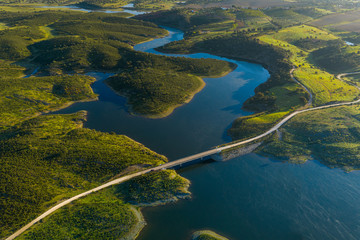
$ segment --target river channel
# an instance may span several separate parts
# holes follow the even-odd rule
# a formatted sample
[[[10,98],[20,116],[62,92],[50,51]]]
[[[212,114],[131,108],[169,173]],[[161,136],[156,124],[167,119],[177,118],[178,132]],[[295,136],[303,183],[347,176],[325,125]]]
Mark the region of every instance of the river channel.
[[[199,165],[181,170],[180,174],[191,181],[192,198],[163,206],[146,208],[142,211],[148,224],[139,236],[139,240],[190,240],[191,232],[202,229],[210,229],[233,240],[250,239],[348,239],[360,239],[360,172],[346,173],[338,169],[330,169],[313,160],[301,165],[285,163],[253,154],[249,154],[226,162],[217,162]],[[224,77],[204,79],[207,85],[190,103],[176,109],[172,115],[163,119],[148,119],[130,115],[126,106],[126,100],[112,92],[103,82],[108,75],[99,73],[89,73],[99,80],[93,84],[93,89],[99,96],[99,101],[75,104],[56,113],[71,113],[81,110],[88,110],[88,120],[85,126],[96,130],[124,134],[142,143],[172,160],[209,149],[214,146],[230,141],[226,131],[235,118],[250,114],[241,110],[242,103],[254,93],[254,88],[269,78],[269,73],[259,65],[222,58],[207,54],[191,54],[183,57],[204,58],[215,58],[235,62],[238,66],[236,70]],[[183,38],[182,32],[174,29],[168,29],[170,34],[166,37],[135,46],[135,50],[160,54],[152,48]]]

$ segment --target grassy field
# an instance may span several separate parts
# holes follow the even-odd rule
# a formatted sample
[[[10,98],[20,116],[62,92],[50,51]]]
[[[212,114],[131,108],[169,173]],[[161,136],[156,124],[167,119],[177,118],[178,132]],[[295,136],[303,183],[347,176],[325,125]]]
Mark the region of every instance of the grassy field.
[[[262,41],[285,49],[291,53],[290,61],[298,67],[294,72],[294,76],[313,93],[313,105],[322,105],[330,102],[343,101],[351,101],[355,99],[359,96],[359,91],[354,87],[335,78],[332,74],[314,67],[308,60],[309,51],[314,51],[314,46],[310,47],[308,51],[300,49],[296,46],[291,44],[301,43],[301,40],[309,38],[327,41],[332,41],[337,39],[337,37],[324,31],[309,26],[303,25],[283,29],[270,35],[264,35],[258,38]],[[290,111],[300,107],[304,102],[294,95],[295,89],[288,91],[288,95],[284,95],[284,90],[287,89],[283,86],[279,89],[275,88],[271,89],[272,95],[276,96],[277,105],[281,108],[273,109],[271,113],[263,113],[248,117],[243,117],[236,120],[229,131],[229,134],[235,139],[247,138],[262,133],[271,127]],[[294,98],[287,96],[294,96]],[[281,103],[285,104],[283,107]]]
[[[326,9],[315,7],[311,7],[311,6],[309,7],[302,7],[294,9],[293,11],[300,14],[316,19],[317,18],[324,17],[322,16],[328,15],[334,13],[331,11]]]
[[[264,132],[265,132],[278,122],[285,116],[290,113],[287,111],[285,112],[281,112],[267,113],[269,112],[254,114],[247,116],[238,118],[233,122],[231,127],[228,131],[229,134],[234,140],[239,139],[244,139],[256,136]]]
[[[278,46],[291,52],[291,56],[290,59],[293,64],[298,67],[294,72],[294,76],[302,83],[313,93],[315,105],[321,105],[329,102],[338,101],[349,101],[355,99],[359,94],[356,88],[337,79],[331,74],[318,68],[311,63],[313,61],[310,54],[314,49],[309,50],[301,49],[292,44],[307,38],[322,40],[327,42],[332,41],[337,39],[337,37],[324,31],[308,26],[297,26],[283,29],[276,33],[261,36],[259,39],[266,43]]]
[[[234,6],[248,8],[266,8],[270,7],[287,6],[291,4],[291,2],[283,0],[216,0],[218,1],[210,0],[188,0],[186,6],[189,7],[199,8],[206,7],[229,7]]]
[[[262,154],[275,156],[297,162],[305,161],[309,159],[315,159],[320,161],[328,166],[335,167],[340,167],[347,170],[358,169],[360,165],[359,152],[359,136],[360,127],[359,122],[360,110],[359,106],[352,106],[350,107],[341,107],[318,111],[306,113],[297,116],[280,129],[283,135],[281,139],[275,138],[260,150]]]
[[[315,40],[313,41],[319,40],[328,41],[338,39],[338,37],[332,34],[320,29],[311,26],[305,25],[298,25],[300,26],[295,26],[283,29],[274,34],[270,35],[274,38],[278,40],[284,41],[294,45],[300,40],[311,39]]]
[[[304,23],[309,21],[313,19],[312,18],[308,16],[300,14],[290,9],[276,8],[274,8],[269,10],[265,10],[264,13],[270,17],[271,17],[273,23],[278,26],[285,27],[290,26],[296,24]]]
[[[294,73],[295,77],[311,90],[314,95],[314,105],[320,105],[325,104],[330,102],[347,101],[351,101],[355,99],[359,96],[359,92],[357,88],[344,82],[337,79],[332,75],[324,71],[319,70],[311,68],[300,68]]]

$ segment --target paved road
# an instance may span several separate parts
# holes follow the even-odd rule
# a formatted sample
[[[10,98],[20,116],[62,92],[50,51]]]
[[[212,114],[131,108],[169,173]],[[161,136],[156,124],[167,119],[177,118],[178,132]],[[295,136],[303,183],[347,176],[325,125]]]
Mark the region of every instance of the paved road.
[[[70,203],[80,198],[108,187],[114,185],[119,184],[136,177],[143,175],[152,171],[155,171],[163,169],[169,169],[175,167],[181,166],[183,164],[191,162],[200,158],[207,157],[220,152],[224,150],[240,146],[260,139],[272,133],[277,130],[292,118],[300,113],[317,110],[341,106],[356,104],[360,102],[360,99],[350,102],[337,103],[301,110],[296,111],[287,116],[274,126],[266,132],[255,137],[239,142],[232,143],[228,145],[210,150],[190,156],[170,162],[142,171],[118,178],[102,185],[68,199],[60,203],[48,210],[38,217],[17,231],[12,235],[5,240],[10,240],[14,239],[20,235],[36,223],[53,213],[57,210]],[[347,73],[338,75],[339,78],[344,77],[342,76],[358,73]],[[301,84],[307,91],[311,94],[307,88]],[[310,99],[312,99],[312,95],[310,95]],[[293,79],[298,82],[295,78]]]
[[[353,75],[360,74],[360,72],[352,72],[350,73],[345,73],[339,74],[338,73],[337,78],[342,79],[342,77],[349,75]]]
[[[342,77],[350,75],[353,75],[360,74],[360,72],[352,72],[350,73],[346,73],[338,74],[336,77],[341,80],[353,86],[354,86],[360,90],[360,87],[355,83],[350,82],[342,79]]]

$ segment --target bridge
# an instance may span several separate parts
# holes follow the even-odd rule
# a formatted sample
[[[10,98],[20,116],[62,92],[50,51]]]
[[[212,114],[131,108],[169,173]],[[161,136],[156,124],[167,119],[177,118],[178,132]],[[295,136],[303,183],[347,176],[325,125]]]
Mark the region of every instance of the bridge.
[[[61,202],[48,210],[26,225],[7,238],[6,240],[10,240],[14,239],[38,222],[64,206],[78,199],[111,186],[119,184],[134,178],[148,173],[154,171],[169,169],[179,168],[187,166],[201,162],[209,159],[221,153],[222,151],[240,147],[247,144],[253,143],[266,137],[278,130],[282,126],[295,116],[302,113],[312,111],[335,107],[357,104],[360,103],[360,99],[351,102],[347,102],[335,103],[296,111],[288,115],[278,123],[270,129],[264,133],[254,137],[242,141],[230,143],[224,146],[220,146],[213,149],[209,150],[196,154],[173,161],[151,168],[145,170],[121,177],[104,184],[80,194]],[[359,74],[360,72],[356,72],[352,73],[338,75],[339,80],[340,78],[347,75]],[[310,99],[308,105],[310,105],[312,100],[312,96],[309,90],[307,90],[310,94]],[[301,84],[305,89],[305,86]]]

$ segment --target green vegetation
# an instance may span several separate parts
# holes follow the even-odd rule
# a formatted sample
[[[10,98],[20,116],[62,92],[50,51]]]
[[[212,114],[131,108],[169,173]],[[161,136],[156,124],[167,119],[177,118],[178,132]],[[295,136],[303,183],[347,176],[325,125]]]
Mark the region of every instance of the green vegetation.
[[[123,200],[132,204],[141,205],[157,204],[162,203],[169,201],[175,201],[179,198],[184,198],[189,197],[190,193],[188,190],[190,183],[187,179],[183,178],[177,174],[174,170],[159,171],[153,172],[146,175],[138,177],[127,182],[123,184],[115,186],[115,193],[118,197],[123,199]]]
[[[338,44],[334,44],[323,48],[313,52],[311,56],[313,61],[319,66],[325,69],[330,72],[338,73],[345,72],[351,72],[360,69],[360,54],[357,52],[351,51],[352,47],[348,46],[349,47],[344,47]]]
[[[130,1],[134,3],[134,7],[139,9],[143,9],[153,11],[164,9],[170,9],[178,5],[178,1],[174,0],[134,0],[135,1]]]
[[[45,112],[60,108],[73,101],[96,99],[94,98],[96,97],[89,85],[95,80],[93,78],[85,76],[70,76],[62,75],[64,76],[41,77],[20,78],[8,77],[1,74],[0,81],[0,129],[8,127],[23,120],[33,116],[41,112]],[[23,69],[10,65],[13,69],[13,74],[19,75]],[[9,68],[5,68],[6,73],[8,74],[7,69]]]
[[[294,74],[297,79],[301,79],[304,84],[312,91],[315,97],[314,100],[314,104],[319,105],[325,104],[330,102],[343,101],[351,101],[357,98],[360,92],[353,86],[341,81],[337,79],[332,75],[324,71],[314,69],[310,68],[301,68]]]
[[[129,1],[123,0],[84,0],[80,1],[76,1],[79,2],[75,5],[82,8],[89,9],[100,9],[104,8],[111,9],[115,9],[119,8],[127,3]]]
[[[173,170],[165,170],[150,173],[124,183],[85,197],[61,209],[43,221],[44,223],[36,225],[23,235],[20,239],[64,239],[68,238],[91,239],[134,239],[145,224],[144,220],[139,210],[129,204],[129,202],[138,205],[154,205],[172,200],[189,196],[188,188],[189,186],[189,181],[181,177]]]
[[[356,32],[350,32],[334,31],[334,33],[338,35],[344,40],[352,43],[356,45],[359,44],[360,44],[360,33]]]
[[[360,74],[356,74],[352,75],[349,75],[345,77],[342,78],[346,80],[349,81],[358,85],[360,84]]]
[[[132,45],[166,34],[164,30],[152,23],[126,18],[126,14],[87,13],[36,9],[38,2],[57,5],[75,3],[88,8],[116,8],[127,2],[114,0],[93,0],[79,1],[65,0],[23,1],[18,5],[6,4],[17,0],[5,0],[0,7],[0,173],[0,195],[1,237],[5,237],[56,203],[119,176],[166,162],[166,158],[153,152],[142,145],[122,135],[109,134],[82,128],[86,115],[85,111],[69,115],[34,116],[62,107],[74,101],[90,100],[96,97],[89,85],[95,80],[91,77],[63,74],[93,70],[110,71],[117,74],[106,82],[117,92],[127,96],[134,112],[149,116],[166,116],[175,107],[188,101],[204,85],[199,77],[221,75],[231,70],[235,66],[222,61],[165,57],[133,51]],[[345,46],[340,37],[357,43],[359,35],[349,31],[357,31],[356,11],[344,15],[331,13],[338,10],[335,4],[319,1],[315,7],[274,8],[263,10],[232,8],[177,9],[150,14],[137,18],[183,29],[187,38],[159,49],[168,52],[206,52],[237,59],[245,59],[263,64],[272,72],[269,80],[257,88],[254,96],[245,102],[244,107],[257,113],[236,120],[229,132],[234,139],[247,138],[267,130],[285,116],[307,102],[307,93],[297,84],[292,81],[289,72],[295,64],[294,76],[313,93],[315,106],[337,101],[352,101],[360,95],[356,88],[335,78],[331,73],[358,69],[359,46]],[[64,239],[69,238],[102,239],[134,238],[143,225],[143,219],[130,204],[149,205],[189,196],[189,182],[171,170],[154,172],[79,200],[57,212],[25,234],[22,239]],[[303,161],[311,156],[330,166],[359,169],[359,107],[350,106],[305,113],[297,116],[281,130],[281,134],[260,149],[262,154],[278,156],[296,161]],[[161,2],[140,0],[135,2],[135,6],[145,8],[167,8],[178,4],[174,1]],[[27,68],[33,69],[40,66],[39,77],[22,78]],[[203,232],[195,239],[226,239],[208,232]],[[301,24],[322,17],[312,22],[323,29]],[[358,81],[357,75],[346,78],[352,81]]]
[[[42,66],[43,70],[55,74],[63,73],[61,71],[82,71],[90,69],[112,70],[116,70],[122,66],[118,63],[123,52],[131,51],[131,46],[137,43],[145,41],[158,36],[165,35],[166,31],[151,23],[143,22],[130,19],[124,18],[122,14],[86,13],[54,11],[41,11],[43,12],[29,13],[23,12],[19,13],[7,12],[0,17],[0,21],[6,22],[11,28],[0,32],[0,40],[3,44],[0,48],[0,58],[11,60],[25,60],[29,63]]]
[[[304,23],[308,21],[312,20],[312,18],[308,16],[300,14],[290,9],[276,8],[272,9],[263,11],[267,15],[272,18],[272,22],[276,25],[281,27],[285,27],[290,26],[296,24]]]
[[[228,238],[226,238],[212,231],[208,230],[200,230],[202,231],[198,231],[192,234],[192,240],[228,240]]]
[[[233,122],[232,126],[229,130],[229,133],[233,139],[240,139],[253,137],[265,132],[272,127],[275,123],[279,121],[290,112],[282,112],[268,113],[264,113],[260,113],[238,118]]]
[[[12,11],[3,11],[0,17],[3,26],[0,31],[0,74],[0,164],[1,168],[0,191],[1,238],[7,236],[58,202],[99,185],[115,177],[163,163],[168,160],[125,136],[103,133],[81,127],[87,116],[85,112],[68,115],[55,115],[37,116],[42,113],[61,108],[75,101],[91,100],[97,98],[89,85],[96,80],[92,77],[77,75],[67,75],[63,72],[81,72],[94,69],[125,73],[123,69],[129,68],[129,72],[148,68],[160,74],[160,69],[165,65],[169,65],[166,73],[178,76],[178,84],[188,76],[187,82],[183,89],[192,91],[200,81],[197,76],[206,76],[219,74],[231,70],[232,65],[224,62],[208,60],[196,60],[159,57],[132,51],[132,45],[165,34],[164,30],[151,23],[124,18],[122,14],[86,13],[40,10],[36,11],[28,10],[14,11],[10,5],[6,7]],[[120,190],[113,189],[80,200],[54,214],[25,235],[24,239],[60,239],[76,237],[87,239],[92,238],[114,238],[125,237],[134,238],[144,225],[143,221],[138,212],[122,199],[129,199],[136,196],[135,190],[130,196],[121,195]],[[143,180],[135,180],[132,186],[147,189],[151,188],[153,195],[147,195],[143,192],[138,194],[143,201],[173,199],[182,195],[189,195],[187,189],[189,182],[179,176],[173,171],[162,171],[142,178],[154,180],[154,186],[140,185]],[[40,65],[40,74],[26,78],[21,78],[25,75],[26,67],[33,68]]]
[[[164,163],[166,158],[151,151],[140,144],[124,136],[104,133],[82,128],[82,123],[85,119],[85,114],[81,112],[76,114],[66,115],[52,115],[42,116],[25,121],[1,133],[0,138],[0,149],[1,181],[0,185],[2,194],[0,204],[0,209],[2,218],[1,237],[5,236],[42,212],[58,201],[64,198],[86,190],[110,179],[119,174]]]
[[[281,139],[275,138],[259,150],[262,154],[275,156],[293,161],[304,161],[310,159],[315,159],[320,161],[328,166],[335,167],[341,167],[348,170],[359,169],[360,164],[359,153],[359,137],[360,127],[359,122],[360,110],[358,106],[353,106],[349,107],[341,107],[305,113],[298,115],[287,124],[281,128]]]
[[[121,239],[128,238],[133,235],[133,231],[137,232],[137,224],[143,225],[143,219],[138,219],[139,212],[128,204],[124,203],[113,195],[108,189],[100,193],[96,193],[79,200],[75,203],[64,207],[51,216],[44,220],[44,222],[35,226],[25,233],[19,239],[67,239]]]
[[[164,117],[170,114],[176,106],[188,102],[196,92],[200,91],[204,85],[203,81],[197,77],[186,74],[178,74],[170,70],[166,71],[149,68],[129,72],[125,72],[110,78],[106,81],[114,90],[120,94],[124,95],[128,98],[128,102],[132,107],[131,112],[154,118],[160,117]]]
[[[287,59],[289,55],[287,51],[267,45],[261,44],[256,40],[242,33],[232,33],[227,35],[204,39],[204,40],[198,42],[194,42],[190,39],[180,41],[169,44],[159,49],[162,51],[169,52],[177,51],[175,52],[205,52],[236,59],[247,59],[255,62],[259,62],[267,66],[273,73],[267,82],[257,87],[256,93],[262,92],[263,94],[269,90],[269,84],[273,87],[282,85],[292,83],[290,77],[289,73],[291,66]],[[275,103],[275,99],[271,96],[262,97],[256,96],[260,101],[267,100],[269,101],[263,102],[266,106],[264,109],[270,105]],[[254,101],[249,100],[245,105],[247,109],[251,109],[260,108],[256,106]]]
[[[311,50],[319,48],[333,42],[332,40],[337,40],[337,37],[327,32],[317,28],[311,26],[305,25],[301,25],[299,26],[295,26],[283,29],[277,32],[270,35],[277,40],[289,43],[304,49],[305,50]]]
[[[307,38],[318,39],[326,42],[326,44],[330,44],[336,41],[336,37],[321,30],[317,30],[316,28],[304,26],[297,27],[293,27],[282,30],[276,33],[261,36],[259,39],[264,42],[283,48],[291,52],[290,60],[294,65],[299,67],[294,72],[294,76],[302,83],[313,93],[315,105],[320,105],[335,101],[350,101],[357,97],[358,93],[358,90],[352,86],[345,83],[337,79],[329,73],[318,68],[312,64],[313,60],[311,51],[317,52],[321,50],[315,50],[313,45],[310,50],[300,49],[292,44]]]
[[[107,84],[118,93],[128,97],[128,102],[132,107],[131,112],[152,117],[163,117],[171,114],[174,108],[190,101],[194,94],[198,92],[204,87],[204,83],[198,76],[214,76],[223,74],[228,72],[236,66],[230,63],[209,59],[196,59],[163,57],[149,54],[138,53],[134,58],[126,57],[129,59],[135,59],[138,61],[126,63],[129,65],[128,70],[106,80]]]
[[[116,69],[118,66],[118,61],[122,58],[116,45],[121,48],[122,44],[113,41],[113,45],[100,43],[87,39],[82,39],[75,37],[58,37],[56,38],[38,43],[32,46],[33,51],[38,53],[37,54],[33,61],[34,63],[41,64],[44,69],[53,74],[60,74],[64,71],[67,72],[76,70],[81,72],[85,69],[98,69],[107,70]]]
[[[358,97],[359,91],[355,87],[337,79],[330,72],[336,72],[334,68],[328,67],[323,70],[324,66],[320,66],[320,56],[324,59],[324,63],[330,65],[326,60],[337,59],[337,56],[332,58],[322,53],[327,51],[326,47],[335,45],[344,46],[344,42],[337,36],[315,27],[301,24],[301,23],[332,12],[315,8],[301,8],[290,9],[275,8],[265,11],[234,8],[228,10],[212,9],[201,10],[193,12],[188,10],[176,10],[151,14],[140,18],[158,23],[182,28],[186,31],[184,40],[171,43],[159,49],[160,51],[182,53],[205,52],[236,59],[244,59],[261,63],[271,71],[271,76],[267,82],[257,87],[254,95],[243,104],[245,109],[257,112],[257,114],[237,119],[229,131],[234,139],[246,138],[263,132],[272,126],[287,114],[304,105],[307,101],[308,96],[304,89],[292,80],[289,73],[293,66],[297,66],[293,75],[312,92],[314,106],[339,101],[352,101]],[[344,58],[352,56],[341,64],[333,63],[332,65],[337,67],[346,66],[351,69],[356,69],[357,59],[356,47],[346,47],[342,57],[336,61],[341,62]],[[222,16],[227,14],[228,19],[221,18],[215,23],[204,23],[198,26],[191,21],[194,16],[205,17],[205,12],[209,15],[211,11],[216,12],[222,12]],[[187,19],[186,24],[178,25],[179,19]],[[174,17],[166,18],[169,14]],[[234,20],[231,16],[235,16]]]
[[[193,11],[195,10],[183,9],[175,9],[167,11],[161,11],[134,17],[137,19],[152,21],[160,25],[164,25],[184,30],[187,30],[196,26],[200,28],[204,25],[219,23],[235,19],[234,15],[225,11],[220,8],[212,8]]]
[[[307,7],[297,8],[293,10],[293,11],[302,15],[304,15],[315,19],[332,13],[331,11],[324,9],[313,7],[309,6],[311,7]]]
[[[215,60],[200,60],[180,58],[172,58],[136,52],[131,48],[134,44],[145,41],[158,36],[165,35],[166,31],[157,27],[155,24],[126,18],[119,14],[65,12],[59,11],[42,11],[33,13],[23,12],[18,13],[6,12],[1,20],[14,29],[25,26],[34,31],[34,37],[29,39],[21,34],[17,29],[14,34],[24,43],[8,42],[17,46],[12,48],[17,54],[7,51],[11,46],[5,45],[0,48],[0,56],[9,60],[21,60],[21,64],[36,66],[41,66],[40,72],[46,74],[57,75],[75,71],[79,73],[93,69],[104,71],[121,72],[107,82],[117,92],[127,96],[134,112],[148,116],[164,117],[170,114],[174,108],[189,101],[195,93],[201,90],[204,84],[198,77],[220,75],[230,71],[235,65]]]

